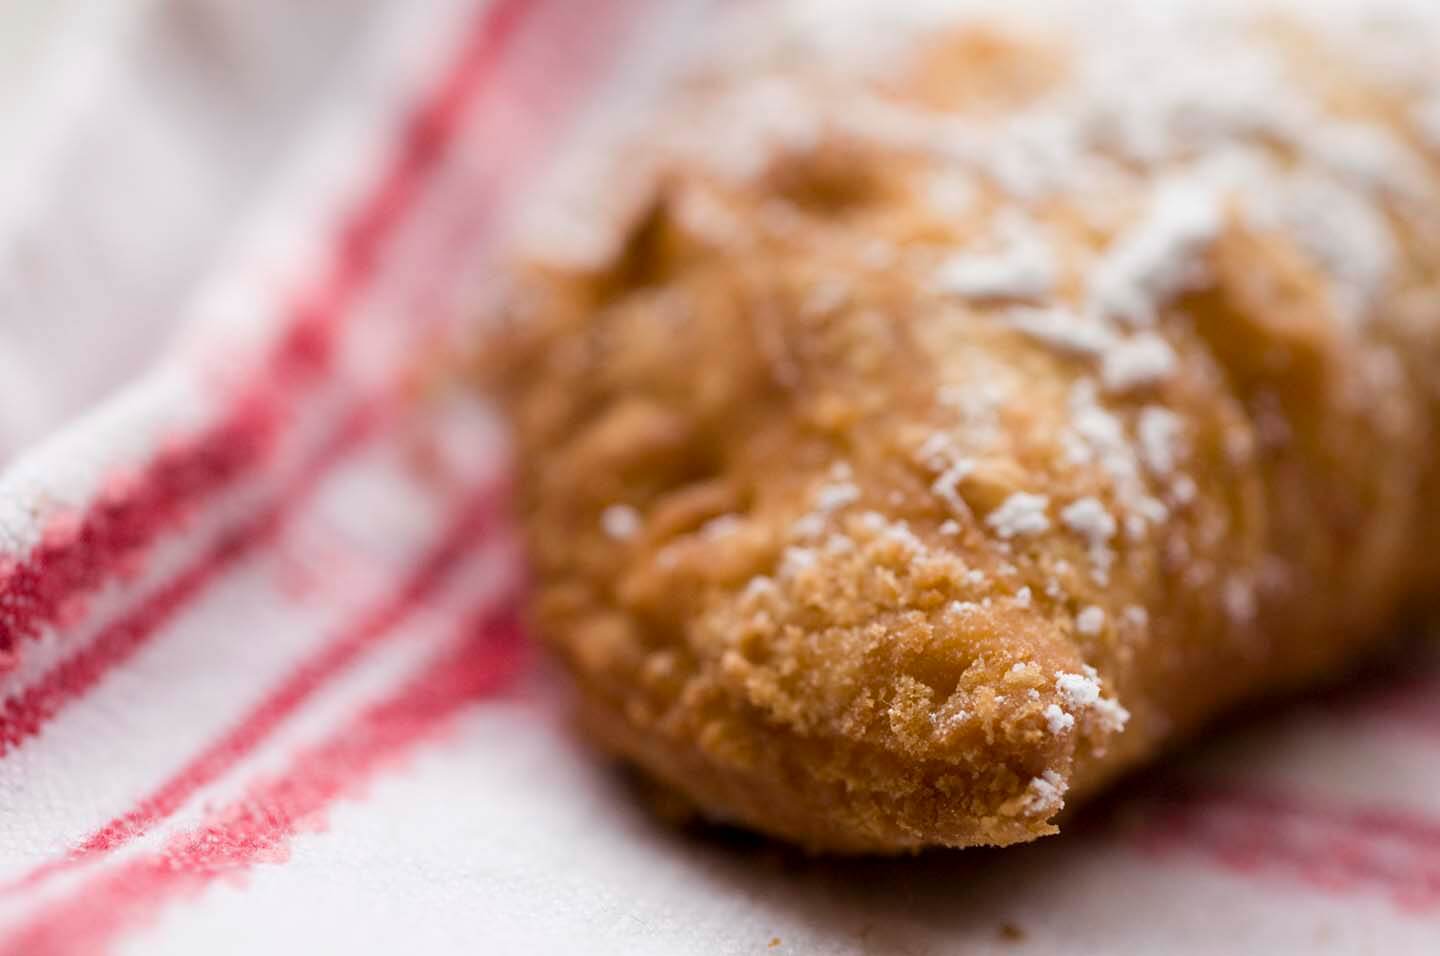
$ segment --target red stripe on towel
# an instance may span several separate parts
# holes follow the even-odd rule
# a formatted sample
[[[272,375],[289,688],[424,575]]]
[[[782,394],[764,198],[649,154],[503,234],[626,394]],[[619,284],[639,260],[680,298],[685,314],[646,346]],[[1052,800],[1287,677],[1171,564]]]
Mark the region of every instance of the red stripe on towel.
[[[398,634],[397,627],[422,606],[482,540],[498,512],[499,487],[493,482],[469,494],[441,536],[395,590],[310,655],[223,734],[199,752],[127,812],[104,825],[64,857],[45,863],[1,889],[7,892],[37,887],[53,876],[100,857],[138,837],[174,813],[198,790],[214,782],[263,744],[276,729],[319,692],[340,677],[366,653]]]
[[[0,758],[37,734],[58,712],[98,683],[108,673],[131,658],[219,576],[270,539],[304,503],[330,469],[373,432],[380,417],[376,406],[364,406],[341,425],[291,482],[254,516],[224,531],[202,555],[128,612],[102,629],[95,639],[42,675],[39,679],[0,705]]]
[[[172,442],[129,480],[117,481],[81,515],[57,519],[32,551],[0,572],[0,670],[13,664],[19,643],[66,617],[84,596],[134,562],[163,533],[177,526],[186,514],[263,463],[298,391],[323,377],[335,348],[338,329],[355,298],[375,277],[378,254],[413,207],[425,180],[435,172],[454,137],[466,106],[498,64],[504,48],[535,3],[524,0],[497,0],[484,6],[462,52],[435,91],[422,102],[407,124],[386,173],[340,231],[336,263],[318,293],[299,306],[256,380],[246,385],[219,422],[190,437]]]
[[[1233,784],[1182,784],[1165,793],[1153,807],[1147,807],[1136,834],[1144,850],[1159,855],[1177,854],[1206,858],[1229,871],[1337,892],[1387,895],[1405,909],[1433,911],[1440,908],[1440,820],[1405,810],[1334,806],[1312,798],[1273,793]]]
[[[0,955],[53,956],[102,952],[128,930],[152,920],[174,899],[196,895],[215,879],[284,858],[293,837],[314,824],[337,801],[356,793],[374,776],[434,737],[466,706],[505,687],[523,662],[524,645],[513,607],[471,623],[475,635],[442,653],[396,692],[362,712],[322,742],[297,754],[283,773],[255,785],[245,797],[211,814],[205,823],[170,840],[163,849],[128,860],[42,909],[0,943]]]

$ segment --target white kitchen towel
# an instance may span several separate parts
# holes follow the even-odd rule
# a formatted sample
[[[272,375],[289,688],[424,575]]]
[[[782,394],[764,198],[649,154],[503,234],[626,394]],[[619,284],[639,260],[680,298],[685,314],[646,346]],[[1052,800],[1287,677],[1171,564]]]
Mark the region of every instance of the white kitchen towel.
[[[506,465],[493,416],[475,399],[435,388],[429,368],[490,281],[487,266],[517,202],[592,110],[649,82],[681,37],[705,30],[705,3],[668,0],[139,0],[65,8],[11,101],[0,184],[0,954],[389,953],[1428,953],[1440,951],[1440,676],[1420,665],[1268,713],[1139,781],[1056,837],[1029,847],[888,861],[819,862],[734,834],[676,833],[645,815],[623,777],[573,738],[558,683],[526,648],[517,612],[524,567],[504,520]]]

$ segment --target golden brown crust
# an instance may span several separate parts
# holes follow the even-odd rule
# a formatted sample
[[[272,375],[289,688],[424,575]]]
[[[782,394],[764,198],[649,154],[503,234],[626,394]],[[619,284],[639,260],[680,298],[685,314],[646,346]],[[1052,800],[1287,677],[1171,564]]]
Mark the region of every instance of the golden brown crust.
[[[1134,169],[1115,184],[1103,217],[1073,192],[1025,203],[1026,228],[1045,236],[1059,268],[1048,289],[986,292],[984,275],[962,274],[963,297],[939,281],[949,250],[987,247],[1018,205],[1003,187],[978,176],[961,216],[934,199],[944,161],[920,150],[832,126],[801,146],[774,151],[759,174],[735,180],[688,161],[666,164],[617,259],[591,271],[530,267],[509,304],[498,375],[524,465],[520,499],[538,574],[537,627],[574,673],[591,733],[717,818],[739,822],[822,851],[890,852],[932,845],[1009,844],[1053,832],[1056,812],[1239,700],[1327,675],[1380,637],[1390,616],[1434,577],[1424,496],[1436,486],[1435,397],[1440,339],[1433,308],[1415,305],[1436,274],[1440,245],[1414,233],[1387,199],[1377,205],[1402,255],[1367,323],[1343,322],[1325,271],[1291,234],[1257,225],[1228,194],[1187,255],[1196,275],[1158,297],[1152,323],[1104,323],[1096,345],[1081,302],[1156,206],[1161,169]],[[1062,45],[967,29],[905,75],[886,77],[886,95],[932,108],[1003,114],[1045,94],[1067,74]],[[1392,110],[1347,86],[1354,107],[1387,127]],[[1301,43],[1279,47],[1304,61]]]

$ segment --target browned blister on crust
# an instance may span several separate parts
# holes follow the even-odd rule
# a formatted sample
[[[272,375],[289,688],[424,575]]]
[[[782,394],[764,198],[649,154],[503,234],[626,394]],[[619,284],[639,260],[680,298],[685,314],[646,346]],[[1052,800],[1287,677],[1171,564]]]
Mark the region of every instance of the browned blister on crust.
[[[790,56],[708,76],[677,95],[676,115],[723,114],[721,103],[763,82],[790,84],[790,107],[813,113],[803,136],[757,135],[758,158],[740,172],[697,156],[692,144],[648,145],[644,198],[611,254],[583,267],[532,262],[520,268],[486,372],[511,412],[523,470],[519,498],[537,574],[535,624],[580,687],[582,720],[591,733],[705,813],[829,852],[892,852],[936,845],[1010,844],[1053,832],[1055,815],[1239,701],[1331,674],[1382,638],[1392,616],[1436,578],[1427,496],[1436,486],[1440,318],[1430,301],[1440,245],[1436,160],[1408,117],[1415,91],[1349,81],[1343,99],[1310,74],[1324,37],[1286,20],[1234,27],[1311,106],[1317,129],[1361,127],[1414,166],[1405,182],[1360,189],[1317,147],[1239,93],[1255,113],[1213,139],[1164,143],[1154,157],[1100,134],[1145,104],[1061,104],[1082,128],[1055,135],[1074,154],[1016,166],[962,159],[971,123],[1003,160],[1009,119],[1073,94],[1095,43],[1079,30],[957,26],[924,42],[877,78]],[[1333,190],[1389,250],[1378,275],[1349,275],[1316,235],[1333,225],[1292,222],[1306,211],[1304,196],[1266,208],[1248,191]],[[1047,181],[1044,161],[1085,172],[1083,185]]]

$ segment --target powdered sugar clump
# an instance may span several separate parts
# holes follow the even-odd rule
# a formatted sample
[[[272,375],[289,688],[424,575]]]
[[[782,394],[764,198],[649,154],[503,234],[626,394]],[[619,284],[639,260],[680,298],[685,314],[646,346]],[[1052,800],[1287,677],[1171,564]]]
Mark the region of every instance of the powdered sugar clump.
[[[1013,218],[1002,221],[1001,249],[994,252],[965,251],[953,254],[941,264],[935,276],[936,289],[942,293],[980,301],[1003,299],[1037,300],[1049,295],[1055,287],[1058,271],[1053,250],[1037,235],[1034,225]]]
[[[1204,252],[1219,234],[1222,223],[1219,201],[1213,189],[1196,182],[1180,180],[1164,184],[1158,191],[1148,214],[1138,226],[1122,237],[1097,266],[1091,290],[1091,306],[1100,314],[1132,326],[1150,326],[1156,322],[1159,310],[1175,295],[1197,285],[1204,279]]]
[[[1109,732],[1122,731],[1130,716],[1128,711],[1115,700],[1103,698],[1097,672],[1088,665],[1083,668],[1083,673],[1062,672],[1057,676],[1055,686],[1067,703],[1072,713],[1088,713],[1094,716],[1102,729]]]
[[[1227,613],[1236,623],[1246,624],[1253,621],[1258,611],[1257,599],[1254,586],[1242,577],[1233,577],[1225,582],[1222,599]]]
[[[1015,307],[1001,316],[1001,321],[1006,325],[1064,354],[1091,358],[1104,355],[1113,343],[1113,337],[1105,326],[1072,310],[1056,306],[1044,307]]]
[[[974,470],[973,462],[963,458],[951,464],[937,476],[931,486],[931,492],[946,502],[953,513],[962,516],[968,516],[970,512],[957,487]]]
[[[1113,393],[1124,393],[1161,384],[1171,376],[1178,363],[1174,350],[1163,338],[1152,333],[1142,333],[1117,343],[1104,352],[1102,360],[1101,379],[1106,390]]]
[[[1092,565],[1092,572],[1098,583],[1103,584],[1108,582],[1110,569],[1116,557],[1108,544],[1117,534],[1118,525],[1116,519],[1098,498],[1090,496],[1075,501],[1062,510],[1061,518],[1065,526],[1085,540]]]
[[[987,523],[1000,538],[1008,540],[1020,536],[1043,533],[1049,529],[1050,523],[1047,514],[1050,500],[1046,496],[1021,492],[1012,494],[986,518]]]
[[[1152,474],[1160,478],[1168,477],[1175,469],[1179,455],[1179,443],[1184,424],[1176,413],[1159,406],[1148,406],[1141,410],[1136,427],[1141,459]]]
[[[1099,634],[1103,629],[1105,621],[1105,613],[1101,608],[1092,605],[1085,608],[1076,615],[1076,628],[1079,633],[1086,636],[1094,636]]]
[[[1052,734],[1058,736],[1071,729],[1075,723],[1075,718],[1056,704],[1051,703],[1043,712],[1048,728]]]
[[[641,518],[637,510],[629,505],[616,504],[608,507],[601,513],[601,526],[606,535],[615,540],[627,540],[637,534],[642,524]]]
[[[815,506],[817,510],[828,513],[844,508],[860,499],[860,490],[852,483],[845,482],[829,484],[822,486],[817,493],[815,499]]]
[[[1049,816],[1064,807],[1064,795],[1068,788],[1068,784],[1056,771],[1048,770],[1041,775],[1030,780],[1021,804],[1024,811],[1030,814],[1040,816]]]

